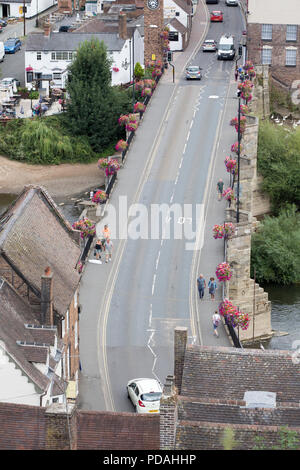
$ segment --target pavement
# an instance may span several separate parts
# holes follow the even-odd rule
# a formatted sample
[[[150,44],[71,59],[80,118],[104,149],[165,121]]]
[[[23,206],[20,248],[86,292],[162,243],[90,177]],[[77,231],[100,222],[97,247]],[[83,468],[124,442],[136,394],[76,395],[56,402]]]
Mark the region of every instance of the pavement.
[[[233,75],[233,63],[216,62],[215,57],[203,55],[199,47],[208,30],[206,7],[201,1],[194,17],[190,43],[186,51],[174,54],[175,80],[173,84],[173,71],[171,67],[166,70],[151,100],[128,153],[124,167],[119,173],[117,184],[109,202],[117,208],[120,198],[126,194],[128,206],[139,201],[147,206],[154,203],[173,201],[179,203],[203,201],[204,213],[201,231],[203,242],[196,254],[184,250],[181,240],[124,240],[113,237],[114,249],[112,262],[101,266],[87,263],[81,280],[80,293],[81,312],[80,319],[80,345],[82,370],[79,383],[80,395],[79,406],[84,409],[130,411],[130,406],[125,403],[124,384],[132,377],[150,373],[164,379],[167,373],[172,373],[173,330],[175,326],[188,326],[189,341],[204,345],[231,346],[223,325],[219,327],[219,339],[213,335],[212,316],[222,297],[222,287],[218,285],[215,302],[211,301],[207,290],[203,301],[199,301],[196,285],[197,276],[202,272],[208,284],[209,276],[214,276],[216,265],[224,260],[223,242],[212,237],[213,224],[224,222],[225,201],[217,201],[216,184],[220,176],[229,186],[229,176],[226,172],[224,161],[237,134],[228,122],[237,112],[236,87]],[[182,78],[185,65],[207,63],[204,83],[187,83]],[[107,214],[97,226],[97,234],[100,235],[105,222],[112,228],[112,219]],[[214,25],[214,30],[220,34],[221,29]],[[187,150],[181,150],[185,141]],[[205,138],[201,135],[201,130],[206,133]],[[163,242],[165,249],[159,250]]]

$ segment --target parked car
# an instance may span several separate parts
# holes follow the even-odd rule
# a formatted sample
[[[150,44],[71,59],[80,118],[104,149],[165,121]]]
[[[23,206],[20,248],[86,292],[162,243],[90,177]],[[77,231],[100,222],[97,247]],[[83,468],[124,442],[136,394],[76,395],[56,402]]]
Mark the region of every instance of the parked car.
[[[1,24],[0,25],[0,33],[2,33],[3,28]]]
[[[10,86],[14,84],[15,81],[16,83],[17,88],[19,85],[20,87],[20,82],[19,80],[15,78],[8,77],[6,78],[1,79],[0,84],[5,87],[6,86]]]
[[[5,54],[4,47],[4,43],[2,42],[0,42],[0,62],[3,62],[4,60]]]
[[[59,32],[68,32],[71,27],[71,25],[63,25],[59,27]]]
[[[0,25],[3,27],[7,26],[7,22],[3,19],[0,19]]]
[[[202,76],[201,69],[199,66],[188,66],[186,69],[186,78],[187,80],[192,79],[196,79],[201,80]]]
[[[19,50],[21,49],[21,47],[22,43],[21,43],[20,39],[16,38],[10,38],[6,40],[4,44],[5,53],[14,53]]]
[[[225,0],[226,5],[229,6],[238,6],[238,0]]]
[[[223,12],[221,11],[212,11],[211,14],[210,18],[211,22],[223,22]]]
[[[159,413],[160,405],[160,399],[162,395],[162,387],[160,383],[155,379],[143,378],[138,378],[132,380],[128,382],[127,387],[127,391],[128,397],[131,401],[137,413]]]
[[[219,0],[206,0],[206,4],[215,4],[219,3]]]
[[[203,52],[207,52],[205,51],[211,52],[215,52],[217,49],[217,45],[215,41],[211,39],[206,39],[208,40],[205,40],[202,46],[202,48]]]

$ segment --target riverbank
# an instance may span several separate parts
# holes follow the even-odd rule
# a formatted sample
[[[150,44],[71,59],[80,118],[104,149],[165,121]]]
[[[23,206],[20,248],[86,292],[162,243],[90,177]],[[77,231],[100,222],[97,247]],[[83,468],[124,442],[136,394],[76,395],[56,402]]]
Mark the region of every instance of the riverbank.
[[[50,166],[38,165],[31,165],[17,161],[11,160],[0,155],[0,193],[7,194],[18,194],[26,184],[38,184],[46,188],[52,197],[61,197],[77,195],[92,188],[100,186],[104,183],[103,176],[97,168],[97,161],[86,164],[77,163],[73,164],[49,165]]]

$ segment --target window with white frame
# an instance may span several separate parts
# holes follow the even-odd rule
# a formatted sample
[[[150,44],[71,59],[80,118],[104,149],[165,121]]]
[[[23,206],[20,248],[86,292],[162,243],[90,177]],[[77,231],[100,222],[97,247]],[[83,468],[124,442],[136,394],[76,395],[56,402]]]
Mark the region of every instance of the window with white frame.
[[[286,66],[296,66],[297,54],[297,49],[295,48],[287,48],[286,51]]]
[[[271,65],[272,63],[272,48],[263,48],[262,51],[261,57],[261,61],[262,65]]]
[[[41,60],[41,53],[39,50],[36,54],[37,56],[37,60]]]
[[[53,79],[56,80],[61,80],[61,73],[53,73]]]
[[[75,334],[74,332],[75,338],[75,349],[77,348],[78,344],[78,321],[76,321],[75,324]]]
[[[262,24],[261,37],[262,40],[272,40],[272,25],[270,24]]]
[[[51,52],[51,60],[57,61],[62,60],[67,61],[71,61],[75,54],[74,52],[62,51],[53,51],[55,52]]]
[[[286,41],[297,41],[297,25],[287,25],[286,32]]]

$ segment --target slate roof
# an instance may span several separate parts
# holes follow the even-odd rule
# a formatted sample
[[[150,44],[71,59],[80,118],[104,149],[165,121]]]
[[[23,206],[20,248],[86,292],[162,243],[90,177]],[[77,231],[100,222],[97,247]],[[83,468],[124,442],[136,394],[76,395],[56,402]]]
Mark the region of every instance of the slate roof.
[[[166,23],[172,25],[172,27],[174,27],[176,31],[180,32],[181,34],[185,34],[187,30],[187,28],[181,23],[176,19],[178,18],[174,18],[169,21]]]
[[[113,412],[103,412],[78,410],[77,423],[77,449],[87,449],[103,450],[107,449],[114,450],[158,450],[160,445],[159,438],[159,414],[155,416],[121,412],[117,413]]]
[[[44,408],[40,407],[24,405],[19,405],[8,403],[0,403],[0,450],[39,450],[45,448],[45,413]]]
[[[101,32],[97,33],[83,32],[76,32],[52,32],[48,38],[42,33],[33,33],[28,35],[25,48],[26,51],[75,51],[83,41],[89,41],[93,38],[103,41],[107,47],[108,51],[121,51],[125,43],[125,40],[119,38],[116,32]]]
[[[257,436],[261,441],[261,445],[268,449],[280,444],[280,428],[287,427],[296,432],[300,444],[300,392],[299,365],[293,363],[290,351],[246,349],[240,349],[221,347],[187,346],[185,353],[181,392],[177,402],[178,419],[176,426],[175,450],[210,450],[223,449],[223,441],[225,430],[229,428],[234,432],[235,443],[234,450],[241,450],[253,449],[257,444]],[[246,391],[276,392],[276,400],[275,407],[246,407],[244,396]]]
[[[176,4],[184,11],[189,14],[193,13],[192,12],[192,5],[190,4],[188,5],[185,0],[173,0],[175,4]]]
[[[48,345],[43,347],[34,345],[37,339],[41,340],[37,335],[33,336],[30,329],[26,328],[24,324],[27,322],[38,324],[33,314],[29,305],[6,280],[0,277],[0,339],[3,343],[6,351],[19,369],[27,376],[30,381],[34,383],[40,392],[47,390],[50,384],[50,379],[34,366],[33,362],[46,363],[48,347]],[[18,344],[17,341],[23,341],[32,345],[24,346]],[[56,330],[51,330],[53,338]],[[50,365],[55,366],[53,360]]]
[[[261,391],[276,392],[276,402],[300,402],[300,394],[299,365],[292,364],[291,351],[243,349],[215,347],[195,347],[189,346],[186,351],[181,391],[181,395],[200,398],[205,397],[217,398],[221,397],[225,400],[243,400],[245,391]]]
[[[75,267],[80,255],[80,248],[73,238],[75,233],[70,225],[59,211],[53,200],[43,188],[29,184],[15,201],[0,218],[0,252],[14,269],[20,272],[28,285],[40,296],[41,278],[46,267],[50,267],[53,274],[53,303],[55,311],[64,316],[71,302],[78,285],[80,277]]]

